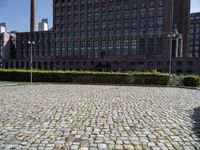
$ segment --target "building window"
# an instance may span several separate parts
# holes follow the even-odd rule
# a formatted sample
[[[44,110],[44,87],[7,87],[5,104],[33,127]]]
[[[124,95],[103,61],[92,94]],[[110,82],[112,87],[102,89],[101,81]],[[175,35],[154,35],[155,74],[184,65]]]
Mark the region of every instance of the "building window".
[[[83,40],[80,45],[81,47],[81,57],[84,57],[85,55],[85,42]]]
[[[163,16],[164,11],[163,7],[158,7],[158,14],[159,16]]]
[[[99,43],[100,42],[96,41],[94,43],[94,57],[97,58],[99,57]]]
[[[72,56],[72,54],[73,42],[68,42],[68,56]]]
[[[73,46],[74,44],[74,56],[77,57],[78,55],[78,42],[74,42]]]
[[[144,55],[145,53],[145,39],[140,39],[139,42],[139,53],[140,55]]]
[[[121,43],[120,45],[120,40],[116,40],[116,55],[119,56],[120,54],[120,47]]]
[[[154,15],[155,11],[155,9],[153,8],[149,8],[149,15],[152,16]]]
[[[162,38],[158,38],[157,40],[156,49],[156,55],[162,55],[163,51],[162,50]]]
[[[157,23],[159,24],[157,25],[162,25],[163,23],[163,18],[162,17],[158,17]]]
[[[140,11],[141,17],[145,17],[146,15],[146,9],[145,8],[141,8]]]
[[[133,38],[131,45],[131,51],[134,56],[136,54],[137,46],[137,41],[134,39]]]
[[[149,38],[148,41],[148,55],[153,55],[154,53],[154,39],[153,38]]]

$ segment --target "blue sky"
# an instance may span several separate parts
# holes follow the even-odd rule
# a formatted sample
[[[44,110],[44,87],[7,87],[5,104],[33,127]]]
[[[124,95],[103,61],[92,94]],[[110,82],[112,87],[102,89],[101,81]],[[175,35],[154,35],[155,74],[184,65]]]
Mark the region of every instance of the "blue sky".
[[[0,0],[0,22],[6,22],[8,30],[27,31],[29,31],[30,14],[29,10],[30,6],[30,0]],[[50,27],[52,27],[52,5],[52,1],[54,0],[37,0],[37,25],[38,27],[38,22],[43,18],[47,18],[49,19]]]
[[[8,30],[24,31],[29,31],[29,7],[30,0],[0,0],[0,22],[6,22]],[[50,27],[52,27],[52,1],[54,0],[37,0],[37,23],[43,18],[47,18],[49,19]],[[192,2],[191,11],[194,12],[200,12],[200,0],[191,0]]]

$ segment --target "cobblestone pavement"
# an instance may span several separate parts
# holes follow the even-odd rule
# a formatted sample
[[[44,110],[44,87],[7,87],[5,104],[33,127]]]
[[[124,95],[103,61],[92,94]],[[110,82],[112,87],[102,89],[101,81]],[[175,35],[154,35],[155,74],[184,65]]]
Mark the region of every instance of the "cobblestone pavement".
[[[129,150],[134,149],[138,150],[143,149],[151,149],[155,150],[164,149],[191,150],[199,148],[198,139],[193,127],[194,122],[191,117],[194,109],[200,107],[200,91],[198,90],[159,87],[116,86],[90,85],[75,85],[53,84],[41,85],[0,86],[0,150],[5,149],[54,150],[66,149],[77,150],[75,149],[84,150],[125,149]]]

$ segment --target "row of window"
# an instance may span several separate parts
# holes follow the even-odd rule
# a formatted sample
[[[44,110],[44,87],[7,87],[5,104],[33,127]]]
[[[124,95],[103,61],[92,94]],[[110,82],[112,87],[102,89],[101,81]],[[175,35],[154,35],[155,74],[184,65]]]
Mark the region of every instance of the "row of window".
[[[137,37],[142,37],[147,36],[151,38],[156,37],[161,37],[163,30],[162,28],[156,28],[158,29],[150,28],[146,28],[148,29],[142,28],[140,29],[133,29],[131,30],[127,29],[121,30],[119,29],[115,30],[111,30],[107,31],[107,30],[98,31],[98,30],[93,31],[89,30],[88,31],[84,31],[76,32],[78,31],[72,32],[68,32],[60,34],[59,33],[55,34],[44,34],[38,35],[36,34],[32,36],[33,41],[40,43],[41,42],[42,44],[43,40],[45,42],[57,40],[65,40],[66,38],[70,40],[76,38],[74,39],[85,38],[99,38],[97,39],[104,38],[111,38],[116,37],[114,38],[118,39],[121,37],[125,38],[123,39],[127,39],[130,37],[136,38]],[[21,40],[22,38],[22,44],[27,44],[30,39],[30,36],[28,35],[22,35]]]
[[[65,20],[62,21],[62,24],[73,24],[77,26],[80,24],[80,25],[85,24],[87,23],[89,26],[94,24],[95,25],[107,25],[105,24],[112,26],[116,24],[116,25],[120,25],[123,24],[129,26],[127,25],[132,25],[134,26],[138,24],[144,25],[147,24],[162,24],[163,22],[163,17],[157,17],[155,18],[152,17],[148,18],[144,18],[136,19],[138,18],[126,19],[122,19],[106,20],[100,20],[90,21],[86,20],[82,21],[81,20],[75,21],[74,22],[69,19]],[[56,18],[56,24],[59,24],[59,18],[60,17]]]
[[[103,21],[105,21],[109,19],[111,21],[118,20],[122,19],[122,15],[124,18],[124,20],[128,20],[131,18],[127,15],[123,16],[122,14],[113,14],[111,15],[105,14],[105,16],[93,16],[90,14],[88,14],[88,16],[83,15],[77,16],[79,15],[69,15],[66,17],[64,16],[66,15],[63,15],[61,16],[62,20],[62,24],[65,19],[66,18],[66,21],[69,22],[78,22],[80,20],[82,22],[86,21],[91,22],[94,20],[94,22]],[[141,20],[139,19],[143,20],[152,19],[162,18],[164,16],[162,15],[151,16],[153,15],[149,16],[143,16],[139,18],[139,16],[135,15],[136,16],[131,16],[132,18],[132,20]],[[58,23],[60,20],[60,16],[56,16],[56,22]]]
[[[192,27],[192,26],[191,24],[190,30],[190,34],[195,34],[193,33],[197,34],[200,33],[200,24],[196,24],[196,26]]]
[[[151,1],[143,0],[137,0],[139,1],[135,0],[110,0],[106,2],[106,0],[98,1],[100,0],[59,0],[61,1],[57,0],[55,2],[56,7],[59,3],[60,1],[63,6],[67,5],[68,7],[73,6],[77,7],[78,6],[86,5],[91,6],[94,2],[94,6],[97,7],[102,6],[100,7],[105,8],[107,6],[120,5],[124,4],[126,6],[131,4],[135,6],[136,8],[138,4],[139,5],[142,7],[146,7],[144,6],[148,5],[152,6],[157,5],[163,5],[164,0],[149,0]]]
[[[191,15],[190,20],[194,21],[192,20],[200,20],[200,14],[196,16],[192,16]]]
[[[117,37],[124,36],[130,36],[135,37],[139,35],[157,35],[162,34],[162,30],[164,29],[160,28],[157,28],[156,30],[153,28],[141,28],[140,30],[134,29],[131,30],[127,29],[122,30],[118,29],[116,30],[112,30],[106,31],[108,30],[102,30],[101,32],[97,30],[97,31],[95,30],[94,32],[90,30],[86,31],[74,32],[67,32],[67,34],[66,34],[69,39],[76,37],[74,38],[84,37],[82,38],[89,37],[108,37],[119,36]]]
[[[122,9],[116,10],[112,9],[107,12],[101,11],[101,13],[99,13],[99,10],[95,11],[89,9],[85,10],[80,8],[80,12],[79,10],[73,10],[68,8],[66,11],[66,8],[61,9],[61,10],[57,8],[55,10],[55,14],[56,16],[60,16],[60,10],[62,14],[63,15],[68,15],[68,18],[73,18],[74,15],[74,18],[78,18],[78,16],[86,18],[85,17],[87,16],[89,18],[97,18],[101,16],[103,18],[107,16],[110,18],[115,16],[124,15],[126,17],[133,16],[135,17],[139,15],[139,16],[143,17],[148,15],[151,16],[155,15],[162,16],[164,11],[164,7],[162,6],[158,7],[142,8],[139,9],[123,10]]]
[[[198,52],[190,51],[189,53],[189,57],[194,57],[198,58],[200,55],[199,54],[199,50]]]
[[[147,23],[146,20],[142,20],[139,22],[136,21],[138,20],[132,20],[134,21],[130,24],[129,22],[124,22],[124,23],[119,20],[116,20],[116,22],[111,22],[108,24],[107,22],[103,22],[99,23],[98,22],[93,24],[94,23],[83,23],[79,25],[78,23],[69,24],[65,25],[66,24],[59,25],[61,24],[56,24],[56,29],[59,30],[61,26],[61,30],[63,31],[68,30],[68,31],[73,30],[93,30],[93,29],[97,30],[101,29],[102,30],[106,30],[106,28],[110,30],[114,30],[114,28],[124,28],[126,29],[130,27],[130,25],[133,30],[139,28],[147,28],[145,27],[152,28],[157,27],[159,31],[162,28],[163,24],[163,20],[162,18],[158,18],[157,23],[158,24],[154,24],[154,20],[149,19]]]
[[[153,16],[143,17],[145,16],[138,18],[136,14],[133,16],[132,14],[132,19],[130,19],[129,15],[125,15],[124,19],[123,20],[121,20],[123,15],[121,14],[113,14],[115,13],[109,14],[106,13],[101,15],[97,14],[91,15],[93,14],[88,14],[88,16],[83,15],[85,14],[79,16],[77,15],[68,15],[66,18],[65,15],[60,16],[56,16],[55,21],[57,23],[65,23],[65,21],[68,22],[78,22],[80,20],[82,22],[86,21],[89,22],[93,22],[92,20],[94,20],[94,22],[99,22],[107,21],[107,18],[109,18],[110,22],[114,22],[115,20],[119,20],[123,21],[124,20],[124,22],[130,22],[136,20],[139,22],[141,20],[155,20],[153,19],[158,20],[156,19],[161,20],[159,19],[163,18],[163,15]]]
[[[121,56],[121,55],[125,56],[139,54],[145,54],[145,41],[146,40],[142,39],[138,41],[134,39],[132,40],[126,40],[120,41],[121,40],[111,41],[113,40],[106,41],[94,41],[93,43],[90,41],[73,42],[73,41],[66,43],[59,42],[55,43],[46,43],[42,45],[37,46],[37,50],[34,44],[33,49],[33,55],[46,56],[48,55],[48,51],[50,50],[50,55],[53,56],[55,55],[59,57],[73,56],[77,56],[79,55],[85,57],[90,58],[94,57],[92,55],[93,53],[95,58],[99,58],[101,56],[100,51],[107,51],[107,55],[114,56]],[[154,39],[149,38],[148,41],[147,49],[149,54],[153,54],[153,52],[156,48],[156,52],[157,56],[162,54],[162,39],[157,39],[157,44],[155,48],[154,41]],[[22,47],[22,49],[24,56],[29,55],[30,55],[30,46],[29,49],[27,44]],[[141,49],[138,51],[136,50]]]
[[[192,28],[200,28],[200,22],[198,23],[191,23],[190,26]]]
[[[144,65],[153,66],[158,66],[159,68],[165,65],[169,65],[169,62],[166,62],[166,64],[162,61],[155,62],[151,61],[146,62],[142,61],[138,62],[120,62],[116,61],[112,62],[108,61],[104,62],[99,61],[97,62],[92,61],[90,62],[86,61],[80,62],[82,61],[76,61],[64,62],[66,61],[60,62],[35,62],[34,60],[33,64],[33,68],[36,69],[46,69],[44,70],[51,69],[55,69],[54,67],[58,66],[62,67],[60,66],[66,67],[67,66],[76,67],[80,69],[80,67],[98,67],[96,68],[103,67],[115,67],[113,68],[119,67],[123,67],[124,69],[127,67],[146,66]],[[14,62],[10,61],[12,62],[6,62],[5,64],[5,68],[14,68],[14,67],[18,69],[20,68],[22,69],[27,68],[25,69],[30,69],[30,62],[26,61],[28,62],[21,61],[23,62]],[[194,65],[192,61],[186,61],[188,62],[183,62],[185,63],[189,66],[193,66]],[[180,66],[184,65],[182,61],[179,61],[175,63],[175,65]],[[183,72],[181,71],[179,71],[179,72]],[[178,73],[178,69],[177,71]],[[192,71],[191,72],[192,74]]]
[[[194,46],[190,46],[189,49],[191,51],[199,51],[200,53],[200,46],[198,45]]]

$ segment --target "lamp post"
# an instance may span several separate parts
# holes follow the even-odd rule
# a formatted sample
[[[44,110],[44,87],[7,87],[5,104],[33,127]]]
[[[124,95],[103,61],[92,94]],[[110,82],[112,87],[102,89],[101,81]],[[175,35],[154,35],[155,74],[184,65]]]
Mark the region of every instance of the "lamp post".
[[[176,41],[176,55],[178,58],[178,44],[179,46],[178,40],[181,39],[182,39],[182,37],[180,33],[179,35],[177,28],[174,28],[173,32],[171,32],[166,36],[170,38],[170,54],[169,58],[170,56],[169,65],[169,74],[173,73],[172,72],[172,49],[173,47],[172,48],[173,39],[177,40]],[[182,55],[181,53],[180,55]]]
[[[172,0],[171,16],[170,20],[171,19],[172,26],[171,30],[172,32],[169,33],[168,36],[170,39],[170,49],[169,64],[169,75],[171,75],[172,71],[172,47],[173,49],[172,43],[173,39],[175,36],[175,34],[174,34],[172,30],[173,30],[174,15],[174,0]]]
[[[32,68],[32,64],[33,58],[32,54],[33,50],[33,45],[36,43],[33,41],[28,41],[28,43],[31,47],[30,56],[30,67],[31,73],[30,78],[31,84],[33,81]]]
[[[169,33],[167,37],[171,38],[170,39],[170,48],[169,61],[169,73],[171,76],[172,70],[172,41],[175,36],[173,33]]]

